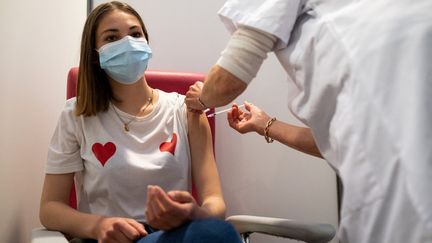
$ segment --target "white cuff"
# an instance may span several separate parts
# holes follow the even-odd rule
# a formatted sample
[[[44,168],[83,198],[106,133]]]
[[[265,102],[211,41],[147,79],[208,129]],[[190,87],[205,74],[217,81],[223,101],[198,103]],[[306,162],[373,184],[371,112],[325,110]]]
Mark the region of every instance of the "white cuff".
[[[244,82],[249,84],[256,75],[262,63],[266,58],[268,52],[272,51],[277,41],[276,37],[270,34],[260,31],[256,29],[244,26],[241,26],[232,36],[221,56],[217,62],[217,64]]]

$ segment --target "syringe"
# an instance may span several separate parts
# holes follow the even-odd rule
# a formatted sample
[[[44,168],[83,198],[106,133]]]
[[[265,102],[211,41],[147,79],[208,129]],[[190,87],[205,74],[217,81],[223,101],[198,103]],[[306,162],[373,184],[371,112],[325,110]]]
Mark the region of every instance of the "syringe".
[[[224,113],[230,111],[232,108],[231,107],[223,110],[217,111],[213,113],[209,114],[207,114],[207,117],[213,117],[218,114]],[[244,107],[244,104],[240,105],[239,104],[238,108]]]

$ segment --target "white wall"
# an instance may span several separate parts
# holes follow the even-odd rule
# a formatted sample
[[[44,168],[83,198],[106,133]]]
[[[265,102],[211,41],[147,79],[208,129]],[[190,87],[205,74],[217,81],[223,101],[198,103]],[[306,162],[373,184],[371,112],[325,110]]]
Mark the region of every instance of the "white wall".
[[[2,36],[0,43],[0,106],[3,115],[0,124],[0,216],[0,242],[13,243],[28,242],[31,228],[39,226],[38,213],[39,200],[48,143],[63,105],[65,96],[65,81],[67,70],[78,63],[80,37],[86,9],[85,1],[57,1],[53,0],[31,1],[1,0],[0,17],[0,29]],[[255,134],[238,135],[226,125],[225,116],[217,117],[216,153],[229,214],[250,214],[280,217],[337,224],[335,179],[334,174],[324,161],[300,154],[277,143],[267,144],[263,138]],[[138,9],[148,28],[150,35],[150,44],[154,52],[154,57],[150,64],[151,69],[207,72],[217,59],[229,36],[215,13],[225,0],[201,1],[135,0],[128,2]],[[241,102],[246,99],[260,106],[279,119],[297,123],[286,107],[286,77],[273,55],[265,63],[256,79],[237,101]],[[253,235],[253,243],[270,242],[290,242],[272,237]]]
[[[79,58],[79,44],[82,27],[86,16],[86,6],[84,1],[30,0],[1,0],[0,15],[0,108],[1,112],[0,131],[0,243],[20,243],[29,242],[31,229],[39,225],[38,210],[48,143],[65,100],[65,83],[67,71],[72,65],[77,65]]]

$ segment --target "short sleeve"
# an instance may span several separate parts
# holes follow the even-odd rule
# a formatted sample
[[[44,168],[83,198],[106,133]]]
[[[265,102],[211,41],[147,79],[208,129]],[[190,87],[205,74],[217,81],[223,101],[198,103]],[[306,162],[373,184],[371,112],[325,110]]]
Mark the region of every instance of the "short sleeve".
[[[288,44],[293,27],[302,7],[302,1],[298,0],[228,0],[219,11],[218,14],[228,30],[232,33],[241,25],[248,26],[276,36],[278,39],[275,50],[285,48]]]
[[[60,174],[76,172],[83,170],[83,164],[80,152],[80,147],[76,133],[77,125],[79,118],[74,113],[75,103],[76,105],[75,98],[74,98],[67,101],[65,107],[60,116],[55,130],[48,148],[47,162],[45,172],[48,174]]]
[[[186,135],[188,132],[188,128],[187,123],[188,125],[187,114],[187,109],[186,105],[184,101],[185,100],[185,96],[180,94],[179,93],[176,100],[176,104],[178,115],[178,116],[180,119],[181,124],[184,124],[184,128],[186,132]]]

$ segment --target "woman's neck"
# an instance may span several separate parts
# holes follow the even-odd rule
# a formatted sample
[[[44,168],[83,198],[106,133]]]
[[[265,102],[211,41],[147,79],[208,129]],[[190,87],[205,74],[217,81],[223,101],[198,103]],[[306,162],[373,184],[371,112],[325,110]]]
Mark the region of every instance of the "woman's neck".
[[[110,81],[110,82],[115,100],[112,101],[115,106],[121,110],[129,114],[136,116],[143,116],[149,113],[153,109],[153,105],[155,100],[154,97],[155,95],[152,88],[148,85],[146,81],[143,77],[135,83],[130,85],[124,85],[119,83],[115,81]],[[142,110],[146,107],[145,111]]]

